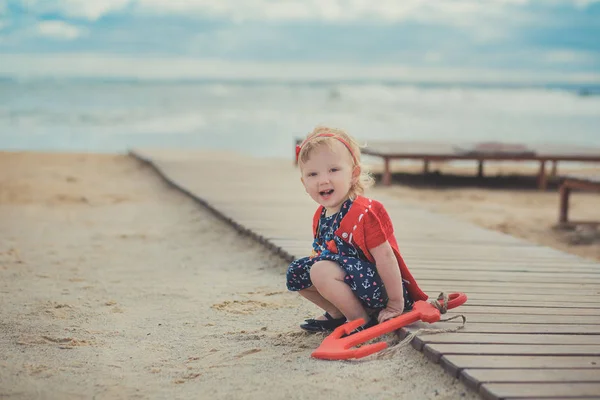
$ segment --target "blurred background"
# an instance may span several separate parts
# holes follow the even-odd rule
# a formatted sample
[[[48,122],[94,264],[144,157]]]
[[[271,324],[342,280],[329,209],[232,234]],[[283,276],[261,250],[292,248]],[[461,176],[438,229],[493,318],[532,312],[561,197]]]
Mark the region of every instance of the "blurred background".
[[[292,157],[294,140],[321,123],[343,128],[363,140],[384,139],[411,140],[542,142],[600,145],[600,1],[592,0],[382,0],[374,2],[367,0],[0,0],[0,149],[121,152],[133,147],[199,148],[235,150],[258,156]]]

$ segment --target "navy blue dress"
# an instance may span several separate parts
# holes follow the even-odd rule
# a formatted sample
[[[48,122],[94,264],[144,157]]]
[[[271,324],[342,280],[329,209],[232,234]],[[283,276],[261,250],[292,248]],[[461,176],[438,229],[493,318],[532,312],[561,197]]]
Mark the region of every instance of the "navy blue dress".
[[[339,212],[327,217],[325,207],[320,215],[316,237],[313,243],[313,256],[301,258],[292,262],[288,268],[286,276],[288,291],[298,291],[313,286],[310,277],[310,270],[314,263],[324,260],[335,261],[346,273],[344,280],[366,308],[381,309],[386,307],[388,298],[385,288],[374,264],[370,262],[360,250],[334,234],[339,227],[340,223],[352,205],[352,200],[349,199],[343,203]],[[405,311],[412,310],[413,302],[408,293],[405,282],[403,282],[403,288],[405,304]],[[327,243],[333,240],[338,252],[333,252],[328,249]]]

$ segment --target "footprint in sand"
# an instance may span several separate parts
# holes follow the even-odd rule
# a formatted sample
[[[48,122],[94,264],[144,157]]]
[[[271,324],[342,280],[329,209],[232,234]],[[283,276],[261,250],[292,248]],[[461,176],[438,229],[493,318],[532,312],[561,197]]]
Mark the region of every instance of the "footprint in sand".
[[[106,306],[112,307],[110,311],[113,313],[124,313],[124,310],[120,307],[119,307],[115,301],[111,300],[107,301],[103,304]]]
[[[239,314],[244,315],[251,314],[257,311],[267,309],[277,309],[283,307],[279,304],[269,303],[260,301],[250,300],[235,300],[233,301],[225,301],[221,303],[214,304],[210,307],[216,310],[223,311],[232,314]]]
[[[45,365],[41,364],[24,364],[24,367],[28,374],[32,376],[36,376],[46,378],[50,377],[53,375],[54,369]]]
[[[182,384],[190,380],[193,380],[203,375],[200,373],[189,373],[174,381],[175,384]]]
[[[239,358],[240,358],[253,354],[263,351],[259,348],[254,348],[249,350],[248,350],[238,354],[234,357]]]
[[[8,263],[12,263],[23,264],[24,262],[18,249],[14,247],[12,247],[5,251],[0,251],[0,262],[8,264]]]
[[[73,317],[76,311],[72,306],[68,304],[54,303],[49,303],[49,307],[44,310],[45,314],[57,319],[69,319]]]
[[[264,293],[264,296],[272,296],[277,295],[286,294],[289,292],[280,291],[276,291],[274,292],[270,292]]]
[[[90,341],[78,339],[71,337],[56,337],[45,335],[38,336],[34,335],[23,335],[15,342],[19,345],[58,345],[59,348],[64,349],[71,349],[76,347],[87,346],[91,345]]]
[[[289,292],[285,291],[262,291],[258,290],[260,291],[252,291],[244,293],[241,293],[241,295],[246,296],[261,295],[267,297],[271,296],[285,294]]]
[[[274,335],[270,335],[269,339],[274,346],[283,346],[300,350],[316,348],[327,335],[323,334],[311,334],[301,331],[292,331],[290,332],[281,332]]]
[[[50,201],[51,204],[90,204],[90,200],[86,197],[82,195],[62,194],[58,194],[53,197]]]

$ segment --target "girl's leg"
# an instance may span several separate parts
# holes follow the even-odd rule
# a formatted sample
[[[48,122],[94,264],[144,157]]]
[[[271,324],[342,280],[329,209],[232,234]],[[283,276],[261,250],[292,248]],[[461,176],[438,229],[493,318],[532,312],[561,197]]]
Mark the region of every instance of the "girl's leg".
[[[310,270],[310,278],[319,295],[331,304],[345,316],[349,321],[361,318],[369,322],[369,317],[365,309],[358,298],[344,281],[346,274],[338,264],[332,261],[323,260],[315,263]]]
[[[337,319],[342,317],[343,313],[321,295],[314,286],[299,291],[299,294],[319,307],[330,314],[333,318]],[[320,320],[326,320],[326,316],[320,316],[315,319]]]
[[[319,293],[310,280],[310,269],[314,263],[308,256],[300,259],[293,261],[288,268],[286,277],[288,290],[296,291],[305,298],[330,314],[335,319],[341,318],[343,315],[337,308],[324,298]],[[326,320],[327,318],[323,314],[315,319],[320,320]]]

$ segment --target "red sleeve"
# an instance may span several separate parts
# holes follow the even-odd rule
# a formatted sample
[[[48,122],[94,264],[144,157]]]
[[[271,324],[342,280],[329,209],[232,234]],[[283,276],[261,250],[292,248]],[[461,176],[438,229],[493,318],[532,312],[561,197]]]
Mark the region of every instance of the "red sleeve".
[[[392,222],[387,212],[383,206],[379,204],[375,204],[371,211],[365,214],[364,228],[366,245],[369,250],[374,248],[382,244],[387,241],[389,237],[393,235],[393,227]]]

